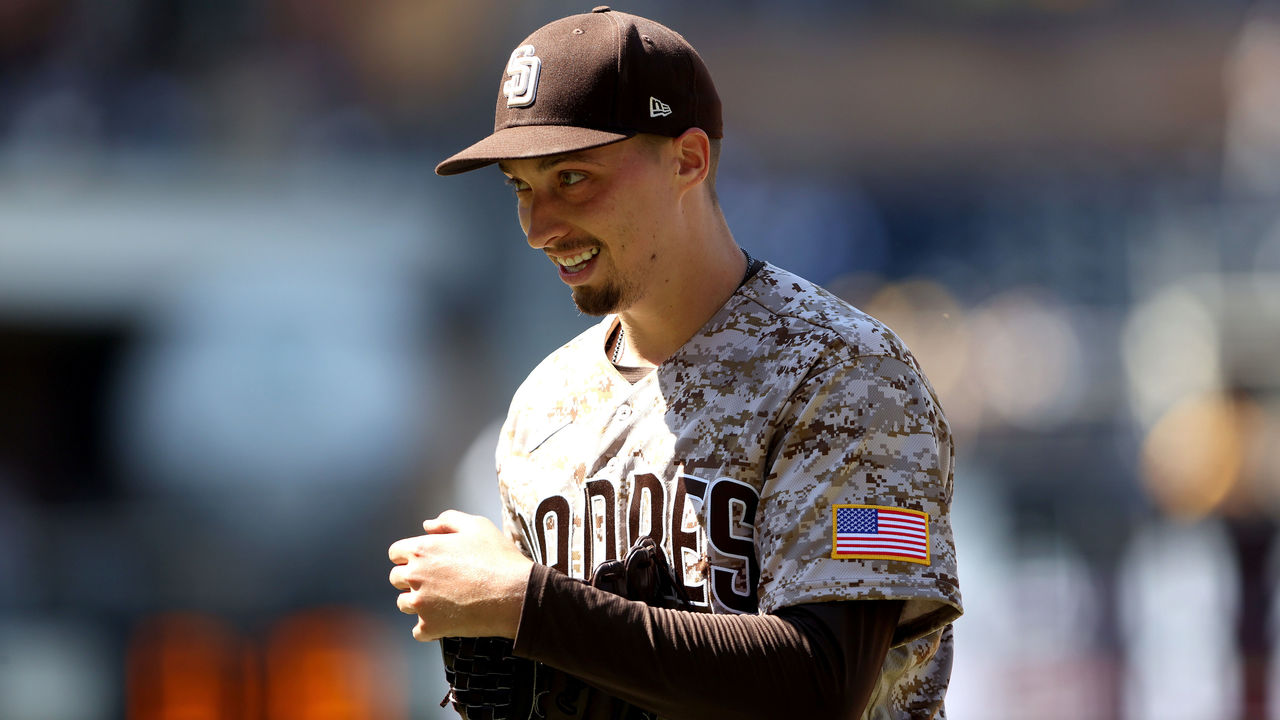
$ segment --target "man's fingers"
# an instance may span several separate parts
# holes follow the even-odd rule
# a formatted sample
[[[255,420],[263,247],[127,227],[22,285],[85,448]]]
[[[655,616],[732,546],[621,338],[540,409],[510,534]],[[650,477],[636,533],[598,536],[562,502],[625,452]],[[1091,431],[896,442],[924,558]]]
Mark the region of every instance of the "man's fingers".
[[[413,630],[413,637],[420,642],[430,642],[439,638],[431,633],[423,619],[419,617],[418,621]]]
[[[406,576],[407,571],[405,565],[395,565],[389,574],[389,582],[394,587],[401,590],[408,590],[413,589],[412,584]]]
[[[406,564],[415,557],[424,554],[429,551],[430,539],[425,536],[417,536],[415,537],[402,539],[392,544],[388,550],[388,557],[394,564],[401,565]]]
[[[397,609],[406,614],[418,613],[419,621],[414,630],[414,638],[425,643],[443,636],[501,624],[503,633],[518,620],[518,604],[514,613],[506,612],[515,592],[524,590],[528,580],[527,569],[518,563],[530,564],[511,541],[486,517],[448,510],[422,524],[426,534],[397,541],[387,551],[394,566],[388,576],[390,584],[404,592],[397,600]],[[495,615],[489,608],[497,600],[504,612]],[[477,562],[484,564],[493,572],[475,572]]]
[[[389,559],[394,563],[398,565],[406,563],[413,555],[409,545],[412,539],[407,538],[397,541],[390,546],[388,550]]]
[[[456,510],[446,510],[434,519],[429,519],[423,522],[423,528],[428,534],[439,533],[451,533],[458,532],[475,517]]]

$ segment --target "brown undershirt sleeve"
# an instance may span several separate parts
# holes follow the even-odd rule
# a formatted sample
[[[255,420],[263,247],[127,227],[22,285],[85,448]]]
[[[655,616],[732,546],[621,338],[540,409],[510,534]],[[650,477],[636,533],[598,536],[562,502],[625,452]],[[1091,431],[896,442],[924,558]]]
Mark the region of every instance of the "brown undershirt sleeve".
[[[576,676],[599,689],[666,718],[768,718],[791,717],[859,718],[876,681],[902,608],[902,601],[853,601],[807,604],[782,609],[771,615],[718,615],[652,608],[596,589],[537,564],[530,579],[515,643],[515,654],[542,662]]]

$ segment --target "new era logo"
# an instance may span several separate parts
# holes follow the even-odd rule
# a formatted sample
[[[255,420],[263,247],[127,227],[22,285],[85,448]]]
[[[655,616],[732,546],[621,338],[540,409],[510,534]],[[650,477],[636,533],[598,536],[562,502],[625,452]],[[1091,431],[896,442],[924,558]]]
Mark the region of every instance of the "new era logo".
[[[651,96],[649,102],[649,111],[650,117],[663,117],[671,115],[672,111],[669,105]]]

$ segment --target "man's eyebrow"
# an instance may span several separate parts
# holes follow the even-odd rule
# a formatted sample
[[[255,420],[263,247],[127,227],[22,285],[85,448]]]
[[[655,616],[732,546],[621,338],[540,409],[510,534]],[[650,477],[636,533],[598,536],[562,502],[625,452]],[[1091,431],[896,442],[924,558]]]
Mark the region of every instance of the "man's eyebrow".
[[[579,162],[599,165],[600,163],[592,159],[589,153],[582,151],[548,156],[539,159],[535,167],[538,172],[543,172],[559,164],[569,162]],[[499,161],[498,166],[504,173],[511,174],[510,168],[506,165],[505,161]]]
[[[599,164],[592,161],[587,153],[583,152],[575,152],[565,154],[546,157],[540,160],[537,165],[538,171],[545,171],[559,164],[569,162],[587,162],[593,164]]]

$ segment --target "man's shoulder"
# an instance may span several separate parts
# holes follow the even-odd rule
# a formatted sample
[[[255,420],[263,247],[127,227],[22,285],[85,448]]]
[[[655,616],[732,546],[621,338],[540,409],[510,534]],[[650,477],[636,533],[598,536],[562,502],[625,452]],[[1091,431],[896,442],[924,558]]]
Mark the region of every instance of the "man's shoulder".
[[[613,324],[615,316],[609,316],[589,326],[580,333],[551,352],[533,368],[517,391],[517,395],[529,388],[549,381],[556,377],[576,377],[585,382],[591,375],[602,374],[604,367],[600,360],[605,335]]]
[[[588,326],[575,336],[565,342],[547,355],[537,367],[552,361],[561,362],[569,361],[580,362],[586,362],[598,359],[596,354],[591,353],[592,347],[598,354],[603,346],[605,337],[616,321],[616,315],[608,315]]]
[[[756,323],[766,323],[778,332],[804,339],[806,344],[845,356],[849,360],[873,356],[895,357],[914,364],[904,343],[889,327],[818,284],[769,263],[742,289],[751,302],[742,309]]]

